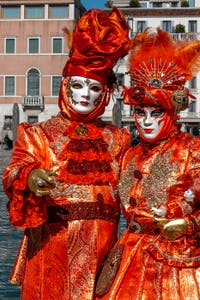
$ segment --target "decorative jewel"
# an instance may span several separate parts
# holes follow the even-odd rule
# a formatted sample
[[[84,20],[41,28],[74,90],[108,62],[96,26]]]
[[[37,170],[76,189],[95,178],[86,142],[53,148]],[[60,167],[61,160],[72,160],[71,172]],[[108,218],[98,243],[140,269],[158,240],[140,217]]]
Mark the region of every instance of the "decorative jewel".
[[[138,104],[142,102],[145,96],[145,89],[142,87],[137,87],[133,90],[132,97],[134,100],[138,102]]]
[[[131,221],[128,228],[129,228],[130,231],[134,233],[141,233],[143,230],[142,225],[137,221]]]
[[[142,177],[143,177],[141,172],[139,170],[135,170],[133,174],[136,179],[142,179]]]
[[[45,183],[45,181],[43,179],[39,178],[38,177],[37,181],[36,181],[38,186],[40,187],[44,187]]]
[[[94,101],[94,106],[98,106],[100,103],[102,99],[102,95],[99,95],[101,96]]]
[[[129,202],[132,207],[136,207],[136,203],[137,205],[136,200],[136,199],[132,197],[131,196]]]
[[[177,90],[173,93],[172,98],[172,103],[174,108],[176,112],[178,112],[185,109],[186,107],[187,109],[189,99],[188,98],[188,97],[185,90]]]
[[[75,133],[80,136],[83,136],[87,134],[89,130],[87,126],[83,124],[79,124],[75,129]]]
[[[160,88],[161,90],[163,83],[162,85],[162,81],[161,80],[157,78],[154,78],[149,81],[149,86],[152,88]]]

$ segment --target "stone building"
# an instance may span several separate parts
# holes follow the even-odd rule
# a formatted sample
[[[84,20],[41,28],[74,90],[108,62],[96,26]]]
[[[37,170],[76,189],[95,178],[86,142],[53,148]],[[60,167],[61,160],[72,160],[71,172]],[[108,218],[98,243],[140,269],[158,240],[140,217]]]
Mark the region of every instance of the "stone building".
[[[0,1],[0,64],[1,68],[0,77],[0,139],[4,138],[6,134],[13,140],[13,127],[16,127],[14,123],[26,121],[32,123],[45,120],[58,113],[57,101],[60,83],[62,76],[62,70],[69,54],[69,50],[66,38],[62,28],[66,27],[72,31],[76,21],[85,10],[80,1],[74,0],[53,0],[49,1],[45,0],[33,0],[29,1],[23,0],[12,0],[8,1]],[[13,109],[15,113],[13,116]]]

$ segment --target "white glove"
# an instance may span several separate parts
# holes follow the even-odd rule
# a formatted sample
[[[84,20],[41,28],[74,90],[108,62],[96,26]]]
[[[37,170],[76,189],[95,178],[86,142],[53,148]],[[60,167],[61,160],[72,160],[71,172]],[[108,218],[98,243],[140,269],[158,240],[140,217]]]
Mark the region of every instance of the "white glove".
[[[194,191],[191,189],[189,189],[185,191],[184,196],[185,200],[188,202],[193,202],[195,197]]]
[[[166,213],[166,211],[167,211],[165,206],[160,206],[160,208],[152,207],[151,210],[154,214],[155,215],[161,217],[165,217]]]

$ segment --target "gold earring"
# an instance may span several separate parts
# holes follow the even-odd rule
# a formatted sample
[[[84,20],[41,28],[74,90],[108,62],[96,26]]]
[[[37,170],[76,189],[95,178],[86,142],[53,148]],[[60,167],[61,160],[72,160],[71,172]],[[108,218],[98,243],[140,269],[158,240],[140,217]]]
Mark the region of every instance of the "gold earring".
[[[94,106],[98,106],[100,103],[102,99],[102,96],[99,96],[94,102]]]

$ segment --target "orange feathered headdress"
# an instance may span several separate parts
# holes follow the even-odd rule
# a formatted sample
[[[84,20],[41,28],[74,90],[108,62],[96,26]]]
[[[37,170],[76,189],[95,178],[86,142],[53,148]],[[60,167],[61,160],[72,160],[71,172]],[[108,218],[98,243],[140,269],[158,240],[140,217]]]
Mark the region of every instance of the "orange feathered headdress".
[[[189,90],[185,86],[186,81],[190,80],[200,69],[200,41],[174,41],[169,33],[161,30],[162,29],[147,28],[143,33],[136,35],[133,41],[133,45],[130,53],[129,62],[130,64],[129,71],[131,78],[131,88],[124,87],[124,101],[126,104],[141,105],[150,105],[159,106],[173,111],[177,113],[187,108],[189,103],[189,97],[196,98],[189,94]]]
[[[91,9],[84,14],[77,23],[72,36],[70,36],[68,31],[65,29],[68,37],[71,50],[69,58],[63,70],[63,75],[64,77],[76,75],[91,78],[97,80],[105,84],[109,79],[109,75],[112,75],[112,69],[118,60],[127,54],[129,49],[129,27],[122,13],[115,7],[110,11],[110,15],[101,10],[95,9]]]

